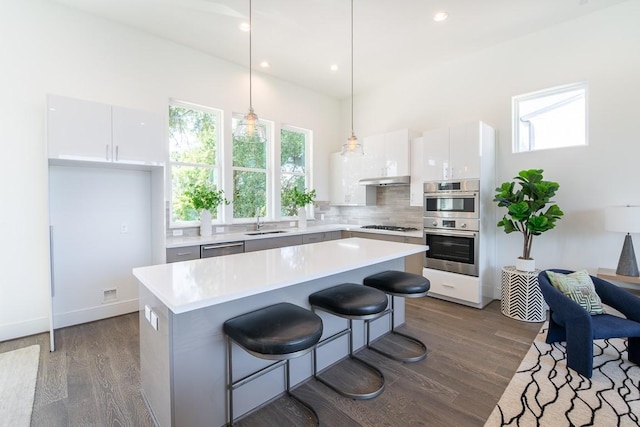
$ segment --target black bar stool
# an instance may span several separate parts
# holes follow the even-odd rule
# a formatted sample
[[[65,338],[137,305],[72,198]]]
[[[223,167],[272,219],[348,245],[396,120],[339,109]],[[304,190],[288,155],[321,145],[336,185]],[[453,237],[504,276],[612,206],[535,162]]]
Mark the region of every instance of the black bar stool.
[[[309,297],[309,301],[313,310],[321,310],[348,320],[348,327],[319,342],[313,351],[313,370],[315,378],[341,395],[354,399],[370,399],[379,395],[384,389],[385,381],[382,372],[377,368],[354,355],[353,350],[353,334],[352,330],[353,320],[366,320],[378,317],[386,309],[388,302],[387,297],[383,292],[357,284],[346,283],[313,293]],[[358,362],[366,367],[380,378],[381,386],[374,391],[358,393],[343,390],[319,376],[317,372],[317,348],[347,334],[349,335],[349,358]]]
[[[395,331],[394,320],[394,296],[409,298],[418,298],[426,295],[430,287],[430,281],[423,276],[402,271],[390,270],[366,277],[363,282],[364,285],[370,287],[378,289],[391,296],[391,307],[382,314],[391,314],[390,319],[391,323],[390,332],[418,345],[421,349],[417,355],[406,357],[401,356],[384,351],[374,347],[370,343],[370,328],[369,321],[367,321],[367,347],[383,355],[392,359],[404,362],[414,362],[422,360],[427,356],[427,347],[423,342],[414,337]]]
[[[228,404],[227,422],[233,426],[233,390],[285,364],[285,379],[287,395],[298,401],[312,413],[318,426],[320,421],[315,410],[309,405],[293,395],[290,391],[290,371],[289,360],[303,355],[311,351],[321,338],[323,329],[320,317],[311,311],[289,303],[280,303],[232,318],[223,323],[223,330],[227,337],[227,376]],[[249,353],[258,358],[278,361],[266,367],[235,381],[233,380],[232,359],[232,341],[236,343]]]

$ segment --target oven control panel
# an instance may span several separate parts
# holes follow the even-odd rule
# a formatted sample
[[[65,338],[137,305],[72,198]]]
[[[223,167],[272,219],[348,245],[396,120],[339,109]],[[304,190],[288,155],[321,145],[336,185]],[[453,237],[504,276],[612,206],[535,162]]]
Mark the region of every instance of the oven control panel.
[[[424,228],[441,229],[463,230],[474,231],[479,231],[479,219],[446,218],[436,217],[424,217]]]

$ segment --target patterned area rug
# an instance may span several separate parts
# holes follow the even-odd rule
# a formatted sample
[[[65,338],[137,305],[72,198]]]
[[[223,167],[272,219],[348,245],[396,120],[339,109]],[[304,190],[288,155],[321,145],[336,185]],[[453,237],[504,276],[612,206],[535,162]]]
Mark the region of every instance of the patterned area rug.
[[[594,341],[594,362],[593,375],[590,380],[567,368],[565,343],[545,344],[548,323],[545,323],[524,359],[486,423],[486,427],[505,426],[640,426],[640,367],[627,361],[626,340],[618,339],[598,340]]]
[[[33,345],[28,347],[0,354],[0,427],[29,427],[30,425],[36,385],[36,379],[39,365],[40,345]]]

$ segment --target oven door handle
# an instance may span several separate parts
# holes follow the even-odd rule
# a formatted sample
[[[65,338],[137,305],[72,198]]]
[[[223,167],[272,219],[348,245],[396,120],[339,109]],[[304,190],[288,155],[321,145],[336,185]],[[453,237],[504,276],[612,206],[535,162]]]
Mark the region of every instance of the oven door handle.
[[[423,234],[429,234],[449,236],[470,237],[475,237],[478,232],[476,231],[463,231],[455,230],[425,229]]]
[[[424,197],[427,198],[448,198],[469,197],[476,197],[478,196],[478,192],[451,192],[449,193],[424,193]]]

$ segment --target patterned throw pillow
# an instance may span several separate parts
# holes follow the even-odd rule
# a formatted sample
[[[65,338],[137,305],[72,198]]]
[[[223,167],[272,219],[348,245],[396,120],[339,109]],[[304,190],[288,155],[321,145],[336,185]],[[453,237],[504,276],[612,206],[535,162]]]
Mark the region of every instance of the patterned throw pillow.
[[[568,275],[547,271],[547,275],[552,285],[568,297],[575,301],[592,315],[601,314],[605,312],[601,301],[595,290],[594,284],[586,270],[580,270]]]

